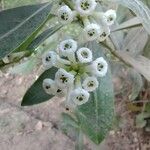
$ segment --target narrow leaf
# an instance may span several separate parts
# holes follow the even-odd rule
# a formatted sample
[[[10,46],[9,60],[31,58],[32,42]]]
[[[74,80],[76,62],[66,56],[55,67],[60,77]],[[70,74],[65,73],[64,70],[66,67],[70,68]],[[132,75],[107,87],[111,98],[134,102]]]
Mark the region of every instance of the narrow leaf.
[[[70,115],[66,113],[62,113],[62,116],[63,122],[66,126],[67,125],[71,126],[75,128],[79,128],[79,123]]]
[[[62,27],[62,25],[58,25],[54,27],[52,27],[46,30],[42,33],[36,38],[32,41],[32,42],[28,47],[27,49],[32,50],[34,50],[36,48],[48,38],[54,34],[56,32]]]
[[[124,22],[113,29],[112,30],[111,32],[114,32],[126,29],[128,29],[140,26],[142,25],[140,19],[137,17],[135,17],[131,19]]]
[[[53,68],[50,69],[44,72],[37,80],[28,90],[23,98],[21,105],[23,106],[27,106],[41,103],[46,101],[52,98],[53,96],[54,95],[50,95],[46,94],[42,86],[43,80],[46,78],[50,78],[54,79],[55,74],[57,70],[57,69],[53,67]]]
[[[131,90],[131,94],[130,94],[129,98],[131,101],[136,99],[138,96],[140,92],[141,90],[142,92],[143,84],[143,80],[141,75],[134,69],[131,69],[130,67],[129,72],[127,77],[129,78],[126,80],[129,80],[132,86]]]
[[[15,50],[20,48],[20,50],[22,45],[24,49],[27,46],[37,34],[39,30],[43,25],[48,18],[50,14],[51,4],[47,3],[43,4],[41,4],[35,5],[25,6],[11,9],[0,12],[0,21],[1,19],[0,28],[0,58],[1,58]]]

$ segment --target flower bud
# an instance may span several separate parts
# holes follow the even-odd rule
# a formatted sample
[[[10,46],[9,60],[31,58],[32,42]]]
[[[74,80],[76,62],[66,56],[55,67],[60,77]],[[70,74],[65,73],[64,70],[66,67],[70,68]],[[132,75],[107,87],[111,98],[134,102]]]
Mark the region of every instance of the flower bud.
[[[6,64],[10,63],[10,58],[9,60],[10,55],[5,56],[3,59],[2,57],[2,61]]]

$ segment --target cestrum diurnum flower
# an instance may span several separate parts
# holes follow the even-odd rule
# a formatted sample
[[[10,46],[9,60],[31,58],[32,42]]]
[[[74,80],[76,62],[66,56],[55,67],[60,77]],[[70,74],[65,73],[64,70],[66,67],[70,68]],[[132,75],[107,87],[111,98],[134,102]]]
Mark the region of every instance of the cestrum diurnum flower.
[[[112,9],[110,9],[105,12],[101,12],[96,9],[98,5],[96,0],[74,0],[76,1],[72,1],[72,6],[73,4],[72,10],[69,6],[65,5],[60,7],[57,14],[59,22],[63,24],[64,25],[68,24],[77,19],[80,19],[83,23],[84,27],[83,28],[83,34],[81,34],[85,40],[86,41],[91,41],[95,40],[99,42],[101,42],[105,41],[110,34],[110,26],[113,25],[116,19],[117,15],[116,16],[116,11]]]
[[[94,24],[92,23],[88,25],[84,28],[84,31],[85,37],[87,41],[92,41],[98,38],[99,35],[101,31],[100,26],[98,24]]]
[[[77,50],[77,57],[79,61],[79,62],[84,63],[86,63],[91,62],[93,57],[92,54],[91,50],[85,47],[83,47]]]
[[[95,60],[93,60],[92,52],[93,51],[86,47],[82,47],[78,49],[77,42],[72,39],[67,39],[69,40],[62,41],[58,46],[56,52],[52,51],[47,52],[47,54],[44,54],[43,59],[43,65],[47,68],[55,67],[59,68],[55,75],[55,79],[54,80],[50,79],[45,79],[43,82],[43,87],[46,93],[51,95],[55,95],[59,97],[61,97],[65,96],[67,99],[66,101],[70,104],[72,104],[76,106],[78,105],[82,105],[84,104],[89,100],[90,94],[89,92],[92,92],[98,88],[99,83],[97,79],[98,77],[102,77],[106,75],[108,69],[108,65],[106,61],[103,57],[98,58]],[[73,61],[71,60],[74,59]]]
[[[107,11],[104,13],[104,17],[105,16],[107,20],[107,24],[110,26],[114,24],[114,20],[115,21],[117,16],[116,15],[116,11],[111,9]]]
[[[54,80],[50,79],[46,78],[48,79],[44,79],[43,83],[43,87],[46,93],[51,95],[55,95],[57,91],[57,86]]]
[[[89,92],[81,88],[77,88],[71,92],[70,96],[70,100],[72,100],[76,105],[80,105],[84,104],[88,101],[90,94],[88,93]]]
[[[92,76],[90,77],[84,78],[86,79],[82,82],[84,83],[82,84],[84,89],[90,92],[94,91],[94,89],[95,91],[97,87],[98,88],[99,83],[96,77]]]
[[[95,10],[97,3],[96,4],[95,0],[76,0],[76,10],[81,16],[85,16],[89,15]]]
[[[58,12],[57,15],[60,22],[60,23],[65,24],[71,23],[72,22],[74,18],[74,14],[72,10],[66,5],[64,6],[62,6],[59,10],[58,8]]]

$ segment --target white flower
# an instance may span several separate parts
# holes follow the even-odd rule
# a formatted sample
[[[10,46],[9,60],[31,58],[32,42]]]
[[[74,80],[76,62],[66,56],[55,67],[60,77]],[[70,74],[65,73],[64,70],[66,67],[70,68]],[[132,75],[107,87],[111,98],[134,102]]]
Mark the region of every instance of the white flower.
[[[97,3],[96,4],[95,0],[76,0],[76,9],[81,16],[84,16],[91,15],[91,13],[95,10]]]
[[[84,33],[86,40],[91,41],[95,40],[99,35],[101,31],[100,26],[96,24],[92,24],[94,23],[87,25],[84,29]]]
[[[49,52],[44,54],[42,58],[42,62],[45,68],[48,69],[55,65],[57,60],[57,54],[55,52],[51,51],[49,51]]]
[[[74,17],[74,15],[71,9],[66,5],[64,6],[63,6],[59,9],[57,14],[60,22],[63,24],[67,24],[72,22]]]
[[[73,53],[77,50],[77,42],[71,39],[66,40],[62,41],[59,45],[59,49],[60,55],[65,56],[71,55]]]
[[[73,85],[74,81],[74,75],[73,75],[70,73],[69,73],[63,69],[61,68],[56,72],[55,76],[55,80],[58,86],[62,87],[66,88],[64,87],[69,87]]]
[[[66,96],[67,92],[67,90],[65,88],[57,87],[56,96],[60,98]]]
[[[106,61],[106,59],[105,61],[103,57],[99,57],[101,58],[97,58],[94,62],[93,60],[92,64],[86,67],[86,71],[93,74],[94,75],[99,76],[97,77],[101,77],[105,76],[108,70],[108,65]]]
[[[87,77],[83,82],[82,86],[83,86],[84,89],[90,92],[91,92],[95,90],[97,89],[95,88],[98,88],[99,83],[96,77]]]
[[[107,11],[104,13],[104,14],[107,19],[107,25],[109,25],[110,26],[114,24],[114,20],[115,21],[117,16],[116,15],[116,11],[111,9]]]
[[[89,99],[90,94],[85,90],[81,88],[76,88],[78,89],[73,90],[70,95],[70,100],[72,101],[77,105],[81,105],[86,103]]]
[[[46,93],[50,95],[55,95],[57,90],[57,86],[54,80],[50,79],[44,79],[43,82],[43,87]]]
[[[107,26],[105,26],[104,28],[103,26],[103,30],[99,35],[97,39],[98,42],[102,42],[105,41],[110,34],[110,28]]]
[[[80,48],[77,52],[77,57],[79,61],[79,62],[83,63],[87,63],[92,61],[92,56],[93,58],[91,50],[85,47]]]
[[[94,60],[92,64],[93,68],[94,74],[100,77],[101,77],[105,76],[108,70],[108,65],[106,61],[106,59],[105,61],[103,57],[99,57],[101,58],[97,58],[95,61]]]

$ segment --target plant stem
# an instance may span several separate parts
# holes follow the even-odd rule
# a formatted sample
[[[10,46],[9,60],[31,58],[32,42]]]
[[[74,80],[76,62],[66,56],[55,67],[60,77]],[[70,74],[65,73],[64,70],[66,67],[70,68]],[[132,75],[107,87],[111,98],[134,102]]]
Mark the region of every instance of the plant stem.
[[[77,135],[78,133],[76,140],[75,150],[83,150],[83,145],[84,143],[83,138],[83,134],[80,128],[78,132]]]
[[[102,46],[106,48],[117,58],[129,67],[132,67],[130,64],[121,57],[120,56],[117,52],[117,51],[113,49],[109,46],[104,43],[101,43]]]
[[[62,0],[64,3],[72,9],[74,9],[74,7],[73,3],[69,0]]]

